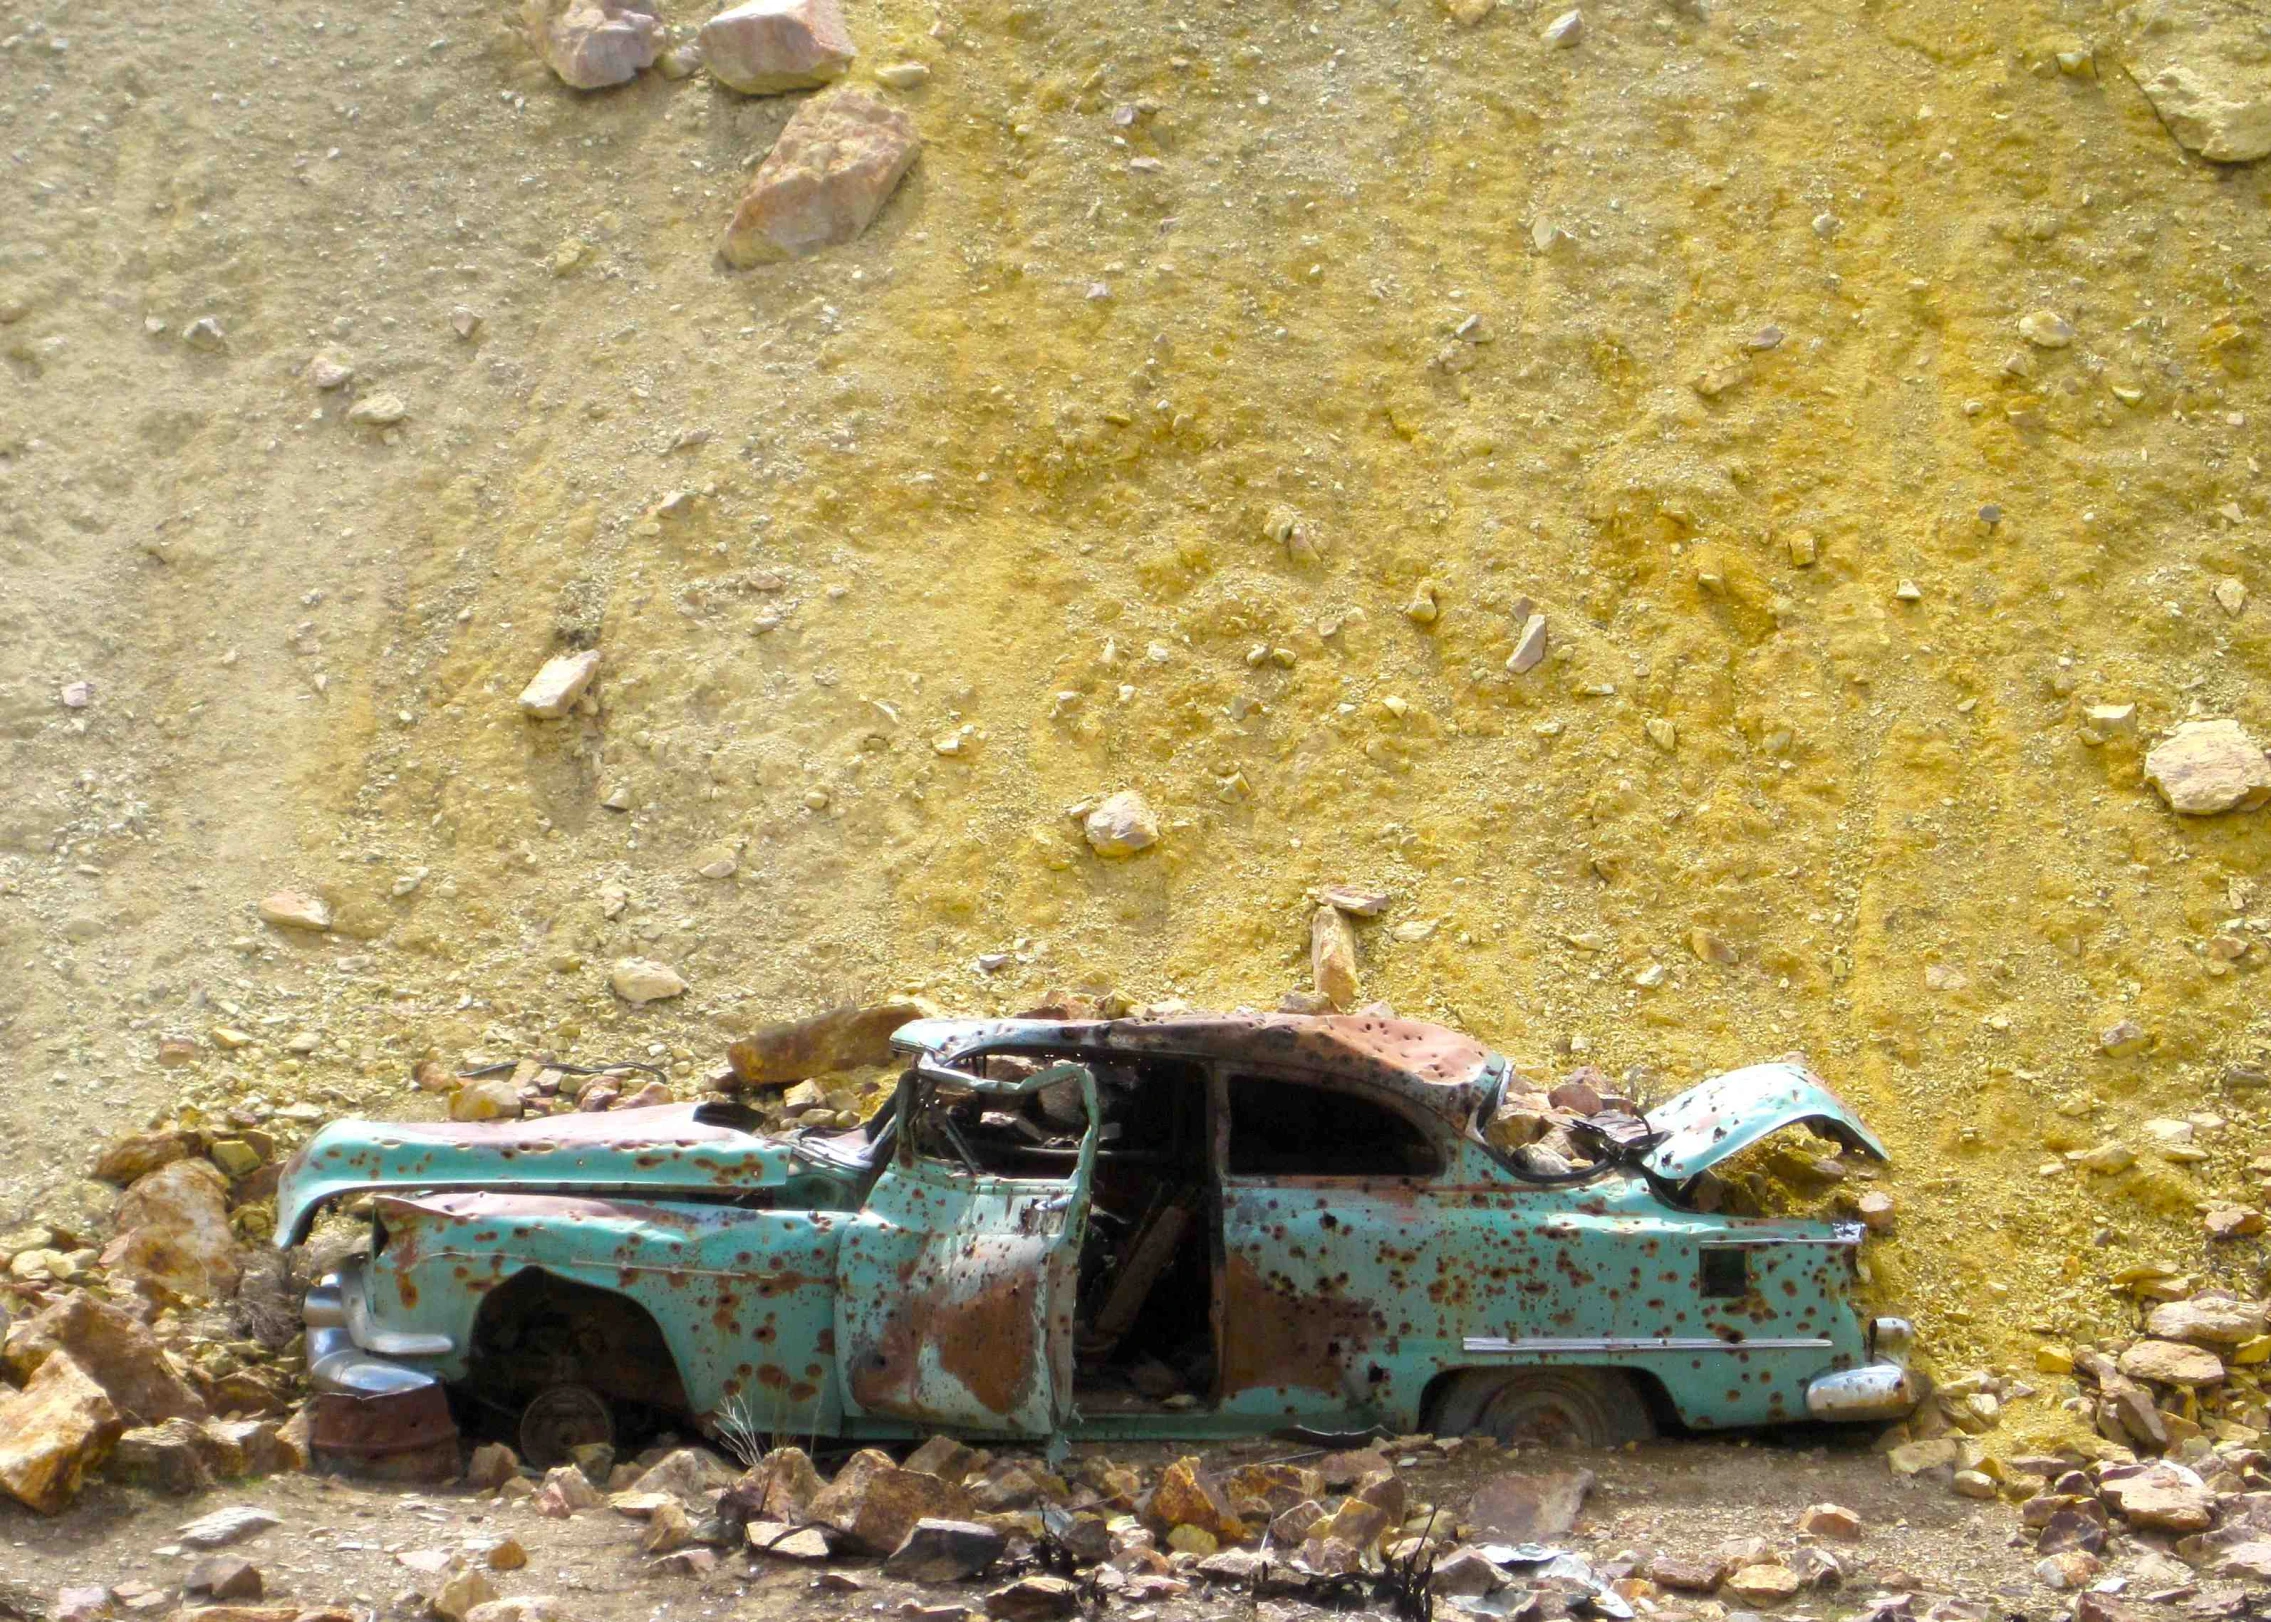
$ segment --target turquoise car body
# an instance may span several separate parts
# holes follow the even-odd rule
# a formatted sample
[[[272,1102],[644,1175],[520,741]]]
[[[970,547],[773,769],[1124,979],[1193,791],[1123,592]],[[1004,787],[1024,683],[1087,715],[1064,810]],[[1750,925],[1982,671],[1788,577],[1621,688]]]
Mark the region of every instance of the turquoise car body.
[[[1914,1405],[1902,1323],[1865,1319],[1854,1300],[1860,1223],[1718,1215],[1694,1208],[1696,1179],[1729,1154],[1796,1123],[1879,1160],[1883,1147],[1819,1079],[1794,1064],[1763,1065],[1718,1077],[1651,1112],[1586,1175],[1541,1182],[1490,1143],[1485,1129],[1512,1067],[1480,1045],[1439,1027],[1375,1018],[1235,1015],[1106,1021],[918,1020],[893,1037],[909,1060],[893,1104],[857,1133],[766,1136],[748,1111],[715,1102],[473,1125],[343,1122],[324,1128],[290,1164],[279,1187],[277,1243],[299,1244],[326,1203],[372,1195],[372,1243],[310,1297],[309,1364],[318,1389],[359,1396],[484,1383],[484,1309],[537,1275],[583,1300],[617,1303],[646,1350],[591,1354],[567,1374],[610,1393],[682,1411],[699,1423],[799,1436],[1204,1437],[1284,1428],[1416,1430],[1446,1379],[1470,1369],[1528,1366],[1624,1370],[1669,1417],[1697,1430],[1811,1419],[1889,1419]],[[1093,1402],[1081,1390],[1083,1262],[1100,1187],[1141,1188],[1107,1118],[1155,1073],[1186,1090],[1192,1186],[1187,1311],[1212,1339],[1200,1385],[1167,1403]],[[1241,1167],[1229,1145],[1245,1088],[1279,1098],[1354,1096],[1420,1145],[1395,1173]],[[1049,1098],[1065,1122],[1060,1142],[1018,1153],[973,1152],[953,1120],[1015,1127]],[[1100,1099],[1100,1074],[1124,1091]]]

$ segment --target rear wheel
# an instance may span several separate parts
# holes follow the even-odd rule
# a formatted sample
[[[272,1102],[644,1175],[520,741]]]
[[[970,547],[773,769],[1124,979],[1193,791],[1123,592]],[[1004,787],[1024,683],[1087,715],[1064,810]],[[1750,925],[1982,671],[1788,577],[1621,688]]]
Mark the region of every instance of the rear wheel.
[[[1468,1369],[1452,1376],[1434,1400],[1432,1428],[1439,1435],[1487,1434],[1502,1443],[1554,1447],[1610,1447],[1655,1436],[1653,1419],[1636,1383],[1622,1371],[1578,1368]]]

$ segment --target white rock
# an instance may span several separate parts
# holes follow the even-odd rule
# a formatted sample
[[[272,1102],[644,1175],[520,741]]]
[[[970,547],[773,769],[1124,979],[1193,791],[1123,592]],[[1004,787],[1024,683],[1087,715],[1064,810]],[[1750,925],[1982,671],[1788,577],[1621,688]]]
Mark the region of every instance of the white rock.
[[[221,323],[215,317],[206,316],[194,320],[185,327],[183,335],[184,341],[195,347],[207,349],[219,349],[225,345],[226,335]]]
[[[481,327],[483,318],[469,306],[459,305],[452,308],[449,324],[460,339],[470,340]]]
[[[79,710],[87,708],[92,702],[94,691],[93,685],[84,679],[63,685],[59,694],[60,701],[66,709]]]
[[[629,1002],[640,1004],[677,997],[688,989],[686,983],[673,968],[654,960],[638,957],[626,957],[616,961],[610,972],[610,984],[616,995]]]
[[[283,890],[267,895],[259,904],[258,912],[262,921],[276,927],[318,932],[330,931],[333,921],[331,910],[320,898],[299,891]]]
[[[771,94],[825,84],[843,76],[857,53],[836,0],[749,0],[717,14],[701,27],[699,38],[704,62],[714,80],[747,94]]]
[[[2183,723],[2146,754],[2145,775],[2174,811],[2182,814],[2207,815],[2259,806],[2271,799],[2271,763],[2236,720],[2218,719]]]
[[[744,268],[770,261],[808,256],[826,247],[851,241],[867,228],[920,154],[921,144],[909,115],[863,89],[843,88],[805,100],[751,178],[726,233],[722,250],[729,263]]]
[[[180,1542],[194,1549],[213,1549],[228,1546],[281,1524],[281,1518],[272,1512],[248,1506],[236,1506],[215,1511],[178,1527],[176,1536]]]
[[[390,392],[381,392],[358,399],[348,410],[347,419],[351,422],[378,427],[388,427],[401,422],[408,414],[407,404],[398,396]]]
[[[594,649],[571,654],[558,655],[547,661],[519,696],[518,705],[524,713],[536,719],[557,719],[566,716],[589,687],[601,663],[601,651]]]
[[[929,80],[931,71],[927,64],[917,61],[911,61],[886,65],[875,70],[875,79],[889,88],[904,91],[918,88]]]
[[[1109,796],[1088,812],[1084,820],[1084,830],[1089,844],[1100,855],[1111,857],[1131,856],[1157,843],[1161,833],[1157,817],[1144,799],[1133,791],[1123,791]]]
[[[316,389],[328,391],[343,387],[355,378],[355,369],[349,364],[329,355],[318,355],[311,361],[306,374],[308,380]]]
[[[1580,42],[1584,29],[1584,20],[1580,10],[1570,10],[1554,18],[1546,27],[1541,36],[1545,44],[1554,48],[1571,48]]]
[[[2185,59],[2164,61],[2157,71],[2136,78],[2140,88],[2176,141],[2214,162],[2244,163],[2271,156],[2271,70],[2267,70],[2260,43],[2242,43],[2235,28],[2227,35],[2199,34],[2175,47],[2185,52]]]
[[[2054,311],[2045,309],[2032,312],[2022,318],[2018,324],[2021,335],[2035,346],[2047,349],[2061,349],[2071,344],[2075,336],[2075,329],[2063,316]]]
[[[637,0],[526,0],[523,17],[532,45],[562,81],[575,89],[597,89],[626,82],[654,61],[662,35],[661,21]]]
[[[1542,662],[1547,650],[1547,623],[1543,613],[1531,613],[1523,625],[1514,650],[1506,664],[1507,671],[1517,675],[1525,674]]]

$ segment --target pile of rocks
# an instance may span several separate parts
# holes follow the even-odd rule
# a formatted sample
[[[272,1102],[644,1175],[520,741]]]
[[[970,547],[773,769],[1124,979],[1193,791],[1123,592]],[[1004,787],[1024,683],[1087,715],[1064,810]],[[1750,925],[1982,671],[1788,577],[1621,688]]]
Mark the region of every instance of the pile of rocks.
[[[694,38],[666,51],[668,32],[652,0],[526,0],[522,16],[531,47],[562,82],[581,91],[627,84],[659,61],[666,78],[684,79],[702,67],[714,82],[740,94],[766,96],[833,85],[851,68],[858,52],[836,0],[746,0],[711,17]],[[869,226],[919,156],[922,144],[906,111],[869,90],[842,86],[798,106],[745,187],[720,249],[725,260],[738,267],[805,256],[858,237]],[[914,88],[929,76],[918,62],[885,68],[876,77],[893,88]],[[568,702],[528,708],[531,714],[556,717],[567,713]]]
[[[217,1481],[304,1468],[307,1435],[301,1418],[279,1423],[285,1407],[282,1381],[243,1378],[244,1367],[216,1376],[213,1363],[176,1353],[196,1344],[193,1337],[161,1334],[132,1310],[84,1291],[70,1291],[8,1326],[0,1363],[19,1390],[0,1396],[0,1487],[40,1513],[56,1514],[72,1500],[89,1474],[98,1469],[113,1479],[179,1495],[210,1489]]]
[[[1640,1105],[1628,1087],[1617,1084],[1598,1068],[1584,1065],[1549,1088],[1521,1074],[1511,1074],[1485,1132],[1493,1145],[1510,1154],[1521,1169],[1533,1176],[1562,1176],[1589,1166],[1599,1159],[1604,1141],[1631,1142],[1647,1132]]]
[[[1178,1458],[1152,1475],[1104,1457],[1088,1457],[1060,1474],[1035,1457],[994,1453],[935,1436],[898,1463],[880,1449],[858,1451],[828,1480],[801,1448],[778,1447],[740,1473],[702,1448],[660,1448],[622,1462],[606,1446],[579,1450],[576,1461],[537,1474],[496,1444],[475,1452],[467,1483],[544,1517],[617,1516],[635,1524],[638,1545],[654,1572],[704,1574],[737,1553],[763,1565],[880,1561],[882,1577],[924,1584],[1016,1578],[986,1595],[985,1613],[996,1618],[1073,1616],[1083,1593],[1141,1603],[1164,1601],[1208,1583],[1255,1586],[1272,1570],[1285,1592],[1432,1551],[1442,1592],[1493,1593],[1545,1559],[1534,1546],[1570,1532],[1592,1479],[1585,1471],[1497,1475],[1458,1510],[1421,1501],[1404,1472],[1493,1444],[1413,1435],[1347,1452],[1216,1469],[1198,1457]],[[1530,1577],[1596,1591],[1608,1580],[1568,1565]],[[858,1575],[833,1571],[830,1584],[847,1593],[862,1585]],[[1502,1541],[1462,1545],[1462,1536]]]
[[[106,1239],[43,1221],[0,1235],[0,1260],[11,1283],[13,1319],[1,1312],[0,1486],[43,1514],[64,1508],[91,1472],[176,1494],[205,1490],[216,1482],[303,1466],[306,1439],[291,1415],[299,1369],[288,1312],[244,1294],[248,1269],[242,1245],[269,1236],[282,1143],[249,1116],[204,1127],[170,1124],[117,1140],[98,1154],[90,1175],[121,1190]],[[252,1333],[256,1304],[268,1319]]]

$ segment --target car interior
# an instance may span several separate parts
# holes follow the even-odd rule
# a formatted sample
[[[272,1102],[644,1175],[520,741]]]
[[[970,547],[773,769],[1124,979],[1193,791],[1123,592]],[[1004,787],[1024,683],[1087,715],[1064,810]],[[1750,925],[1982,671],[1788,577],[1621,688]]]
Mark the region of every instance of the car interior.
[[[1221,1263],[1222,1203],[1206,1065],[1187,1059],[1020,1052],[965,1060],[972,1073],[996,1081],[1025,1079],[1060,1059],[1076,1059],[1095,1074],[1102,1113],[1088,1224],[1082,1248],[1074,1336],[1076,1400],[1087,1414],[1171,1411],[1210,1406],[1218,1396],[1214,1277]],[[1441,1167],[1438,1149],[1416,1125],[1378,1102],[1311,1082],[1240,1071],[1229,1076],[1229,1124],[1221,1162],[1230,1177],[1404,1177],[1432,1175]],[[927,1088],[911,1131],[914,1152],[985,1175],[1030,1179],[1071,1176],[1085,1126],[1078,1085],[1065,1083],[1021,1096]]]

